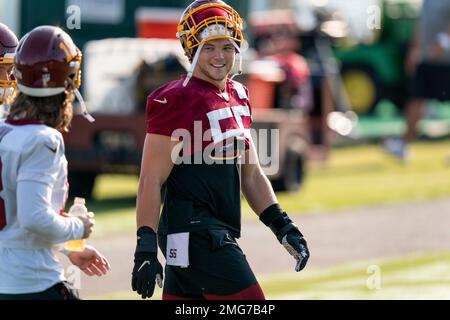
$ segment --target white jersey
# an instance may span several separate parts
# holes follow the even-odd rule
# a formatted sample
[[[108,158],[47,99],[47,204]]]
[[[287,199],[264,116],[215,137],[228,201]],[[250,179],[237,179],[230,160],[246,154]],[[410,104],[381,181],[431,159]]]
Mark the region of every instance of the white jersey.
[[[54,245],[68,240],[81,238],[84,230],[83,224],[80,219],[64,217],[60,215],[64,208],[67,197],[68,186],[67,179],[67,161],[64,154],[64,143],[61,134],[56,130],[45,125],[28,120],[0,120],[0,293],[14,294],[40,292],[63,280],[64,276],[63,269],[55,254]]]

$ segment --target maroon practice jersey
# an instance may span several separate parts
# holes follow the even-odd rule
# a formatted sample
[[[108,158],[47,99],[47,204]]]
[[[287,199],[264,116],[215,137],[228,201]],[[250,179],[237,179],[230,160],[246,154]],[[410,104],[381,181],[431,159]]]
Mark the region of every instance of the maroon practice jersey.
[[[202,151],[209,146],[221,144],[225,145],[227,141],[235,137],[242,137],[248,146],[250,138],[251,114],[251,109],[248,98],[248,90],[241,84],[232,80],[227,81],[225,90],[223,93],[214,85],[206,81],[193,77],[186,88],[182,86],[184,78],[171,82],[154,91],[147,99],[147,132],[161,135],[174,136],[181,141],[186,138],[182,133],[189,133],[191,145],[191,153]]]
[[[240,170],[237,156],[242,148],[248,148],[250,141],[251,111],[246,88],[240,83],[230,80],[226,82],[226,89],[223,93],[214,85],[203,80],[193,77],[187,87],[182,87],[183,79],[173,81],[159,88],[149,95],[147,106],[147,133],[174,136],[185,143],[190,142],[189,148],[184,148],[182,154],[183,158],[191,158],[199,154],[207,155],[211,145],[219,154],[212,152],[213,158],[228,154],[228,148],[236,155],[231,162],[200,163],[196,162],[175,164],[166,182],[166,195],[158,232],[162,234],[182,232],[213,227],[225,227],[237,238],[240,234]],[[243,143],[237,148],[237,140]]]

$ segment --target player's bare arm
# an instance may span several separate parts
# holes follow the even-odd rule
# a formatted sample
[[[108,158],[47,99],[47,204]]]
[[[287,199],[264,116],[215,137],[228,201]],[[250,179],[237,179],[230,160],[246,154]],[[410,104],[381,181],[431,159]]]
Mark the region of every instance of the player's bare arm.
[[[160,191],[162,186],[169,175],[174,165],[171,158],[172,150],[179,142],[171,140],[171,137],[153,134],[147,134],[144,144],[137,199],[137,225],[138,229],[143,226],[147,226],[156,231],[159,220],[160,206],[161,202]]]
[[[269,181],[263,172],[259,164],[256,150],[252,142],[248,151],[246,151],[246,155],[242,169],[241,184],[242,182],[242,191],[250,206],[256,213],[264,224],[270,228],[280,242],[285,248],[296,260],[295,271],[300,271],[305,267],[310,255],[307,243],[299,229],[281,208],[277,200]]]
[[[98,250],[91,246],[86,245],[83,251],[79,252],[71,252],[68,257],[72,264],[80,268],[86,275],[91,276],[95,275],[100,276],[107,274],[110,269],[110,265],[108,259],[101,254]]]
[[[258,216],[269,206],[278,202],[270,183],[259,164],[256,152],[253,145],[246,152],[245,157],[246,161],[242,166],[242,176],[241,174],[242,191],[249,204],[252,209]]]
[[[137,244],[134,259],[135,264],[132,274],[132,289],[138,293],[144,299],[152,296],[154,291],[155,281],[162,287],[163,273],[163,269],[157,258],[157,240],[156,231],[159,220],[159,216],[161,200],[160,190],[170,173],[174,164],[172,160],[172,152],[179,141],[172,141],[172,137],[154,134],[147,134],[144,144],[141,169],[137,199]]]

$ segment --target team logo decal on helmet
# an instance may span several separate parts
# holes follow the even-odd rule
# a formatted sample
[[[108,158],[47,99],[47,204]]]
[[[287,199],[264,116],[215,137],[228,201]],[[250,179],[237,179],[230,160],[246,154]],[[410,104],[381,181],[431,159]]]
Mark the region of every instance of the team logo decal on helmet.
[[[57,95],[62,93],[66,90],[72,90],[79,101],[81,106],[83,115],[90,121],[94,121],[87,111],[83,100],[78,90],[81,84],[81,68],[82,56],[81,52],[74,43],[70,36],[60,28],[52,26],[41,26],[34,29],[24,36],[20,41],[16,52],[14,73],[17,80],[17,85],[20,91],[27,95],[35,97],[44,97]]]
[[[20,91],[30,96],[37,97],[44,97],[56,95],[62,93],[73,85],[77,89],[81,83],[81,71],[80,69],[82,56],[80,51],[75,45],[69,35],[59,28],[51,26],[40,26],[31,31],[22,38],[17,49],[15,60],[15,74]]]
[[[177,37],[180,41],[187,57],[191,60],[192,64],[185,81],[184,85],[186,85],[191,77],[197,61],[199,53],[206,41],[221,39],[229,39],[239,54],[243,36],[242,32],[243,26],[243,21],[240,16],[233,8],[222,1],[218,0],[196,0],[184,10],[178,26]]]
[[[4,24],[0,23],[0,66],[12,67],[14,59],[16,48],[18,44],[18,40],[14,33]],[[6,103],[9,97],[13,96],[16,85],[16,82],[12,72],[7,75],[6,79],[0,79],[0,104]]]

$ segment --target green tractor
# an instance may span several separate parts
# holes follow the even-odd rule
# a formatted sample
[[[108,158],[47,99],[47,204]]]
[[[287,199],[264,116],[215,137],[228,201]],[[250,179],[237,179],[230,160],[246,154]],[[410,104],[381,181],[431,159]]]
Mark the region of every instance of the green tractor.
[[[337,48],[334,55],[341,63],[342,80],[348,96],[349,103],[354,111],[360,116],[376,116],[388,112],[385,104],[379,104],[383,100],[388,100],[397,107],[402,107],[405,102],[406,94],[406,85],[404,69],[404,64],[409,42],[413,36],[415,25],[420,9],[420,1],[404,0],[385,0],[380,3],[382,16],[380,29],[374,31],[374,41],[369,44],[361,44],[348,48]],[[394,114],[399,111],[391,109],[389,113]]]

